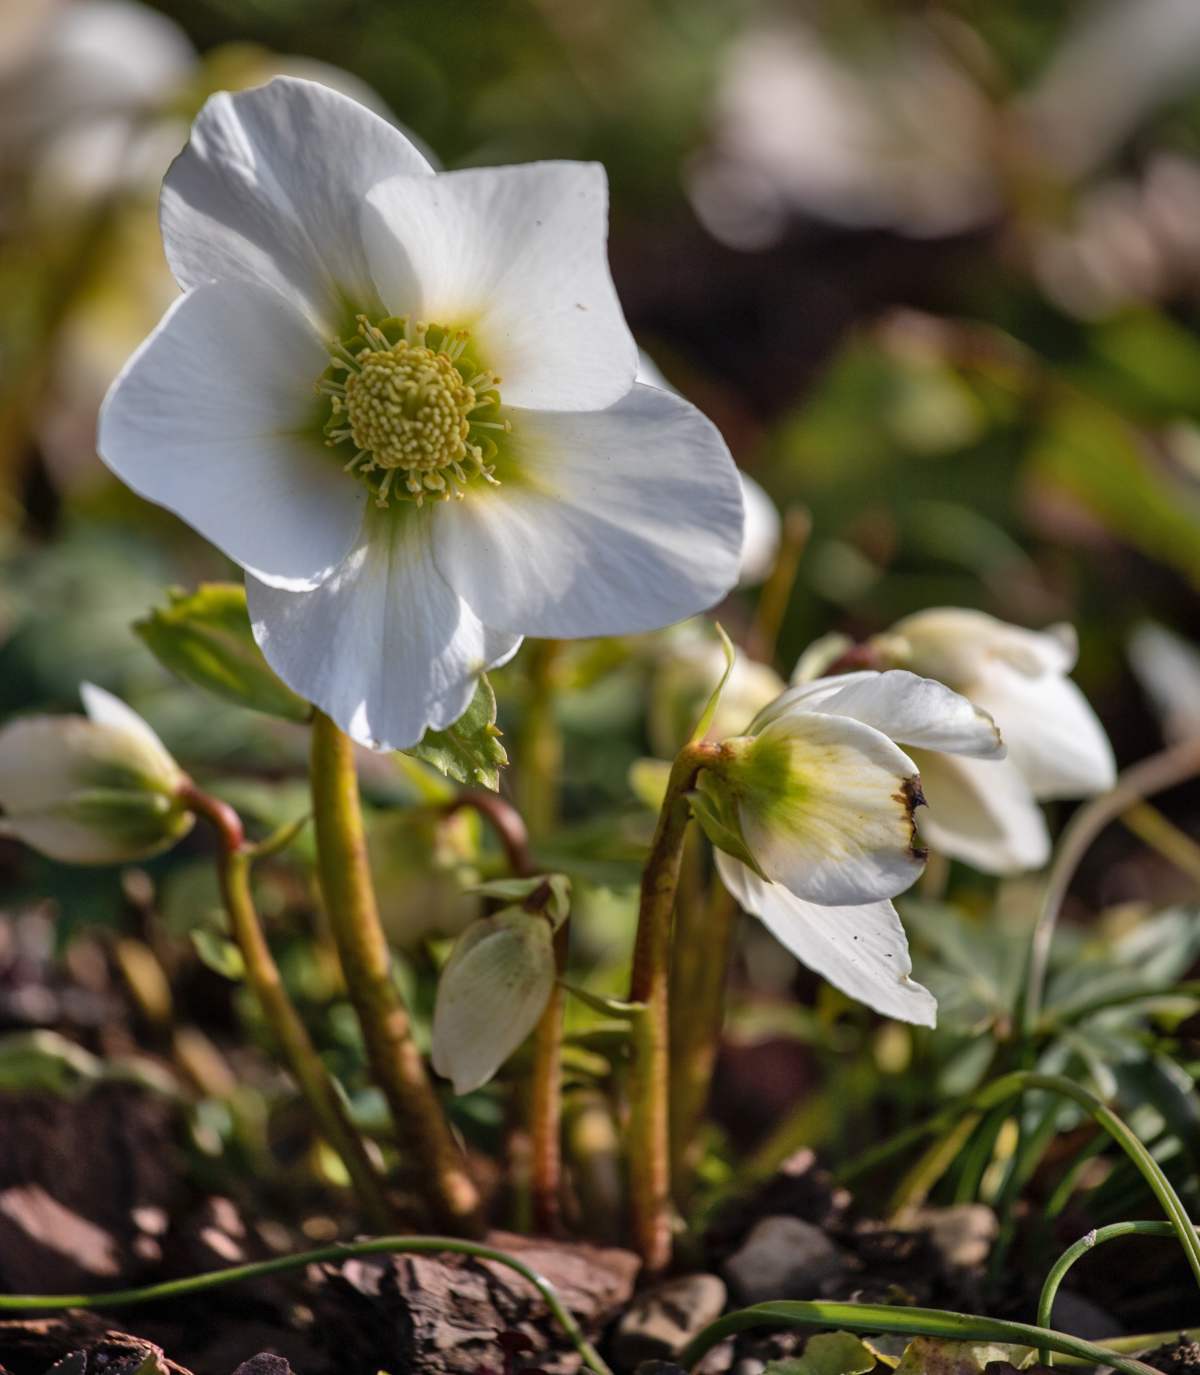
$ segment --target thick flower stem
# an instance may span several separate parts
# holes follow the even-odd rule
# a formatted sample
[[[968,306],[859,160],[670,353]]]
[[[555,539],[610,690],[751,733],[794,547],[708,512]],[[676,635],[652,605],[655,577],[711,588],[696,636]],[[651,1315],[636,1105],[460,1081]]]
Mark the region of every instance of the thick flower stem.
[[[628,1159],[633,1242],[649,1274],[662,1272],[671,1260],[672,1234],[669,1123],[669,988],[672,919],[686,832],[690,816],[689,794],[702,768],[719,754],[720,746],[702,742],[686,745],[673,765],[643,877],[629,1001],[645,1005],[632,1022]]]
[[[253,900],[249,880],[251,853],[246,845],[241,820],[230,806],[188,784],[183,791],[189,806],[212,823],[220,838],[219,883],[231,933],[243,958],[246,980],[301,1090],[321,1134],[342,1161],[370,1227],[387,1230],[396,1220],[380,1177],[332,1079],[321,1060],[288,993],[261,926]]]
[[[372,1074],[390,1106],[402,1148],[410,1151],[423,1179],[432,1211],[441,1225],[472,1236],[483,1230],[479,1197],[412,1035],[410,1020],[391,975],[390,954],[379,917],[369,864],[352,743],[326,715],[316,712],[312,733],[311,778],[320,880],[330,923],[352,1003],[360,1021]]]
[[[555,1236],[562,1230],[561,1206],[562,1150],[562,1087],[561,1060],[565,990],[557,980],[534,1033],[534,1060],[530,1090],[531,1184],[534,1224],[539,1231]],[[564,922],[555,934],[554,943],[556,965],[560,980],[565,970],[569,924]]]
[[[737,904],[719,882],[714,882],[705,901],[681,905],[677,911],[670,999],[670,1116],[671,1170],[676,1200],[682,1204],[688,1195],[696,1162],[697,1131],[708,1101],[722,1031],[725,1005],[724,994],[737,916]]]

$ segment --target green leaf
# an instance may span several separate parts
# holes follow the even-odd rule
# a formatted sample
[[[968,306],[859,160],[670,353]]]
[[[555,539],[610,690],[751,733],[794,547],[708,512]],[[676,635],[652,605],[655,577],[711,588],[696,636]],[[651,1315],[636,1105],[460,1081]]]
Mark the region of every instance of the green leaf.
[[[0,1094],[42,1092],[64,1097],[74,1096],[104,1077],[104,1063],[83,1047],[54,1031],[36,1030],[31,1032],[17,1032],[0,1037]]]
[[[244,962],[240,951],[234,943],[208,928],[200,927],[191,931],[190,936],[198,956],[206,966],[221,976],[234,981],[240,981],[244,975]]]
[[[909,1345],[896,1371],[897,1375],[983,1375],[991,1362],[1004,1362],[1019,1368],[1033,1359],[1033,1349],[994,1343],[960,1342],[928,1337],[917,1337]]]
[[[283,683],[266,662],[253,637],[244,588],[236,584],[208,582],[189,594],[177,589],[170,592],[168,607],[154,609],[132,627],[163,665],[184,680],[237,705],[290,721],[305,722],[311,718],[312,707]]]
[[[720,679],[714,688],[690,737],[690,743],[695,744],[703,740],[711,727],[721,700],[722,694],[733,670],[736,660],[736,652],[727,634],[719,623],[715,623],[715,628],[720,640],[725,658],[725,669]]]
[[[817,1334],[809,1338],[800,1357],[776,1361],[768,1363],[764,1375],[866,1375],[875,1368],[876,1358],[858,1338],[844,1332]]]
[[[473,700],[464,715],[452,726],[440,731],[428,731],[420,743],[406,753],[430,765],[455,782],[470,786],[480,786],[496,792],[499,787],[499,770],[508,764],[507,754],[499,738],[501,733],[496,724],[497,710],[495,694],[486,676],[481,676]]]

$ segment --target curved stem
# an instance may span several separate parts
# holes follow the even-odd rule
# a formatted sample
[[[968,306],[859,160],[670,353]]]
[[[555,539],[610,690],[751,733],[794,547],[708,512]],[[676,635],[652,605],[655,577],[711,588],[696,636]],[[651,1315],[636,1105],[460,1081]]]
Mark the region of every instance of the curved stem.
[[[288,994],[262,928],[253,901],[249,878],[252,852],[246,844],[241,820],[231,806],[204,793],[190,782],[180,792],[187,805],[212,823],[220,838],[219,883],[231,933],[243,958],[246,979],[315,1119],[319,1131],[341,1159],[366,1217],[372,1226],[386,1228],[396,1221],[381,1179],[335,1085]]]
[[[694,1338],[679,1356],[680,1365],[693,1368],[711,1348],[731,1334],[761,1326],[808,1326],[868,1334],[888,1333],[938,1337],[957,1342],[993,1342],[1025,1346],[1037,1346],[1082,1358],[1089,1364],[1108,1366],[1127,1375],[1159,1375],[1151,1367],[1137,1360],[1121,1356],[1102,1346],[1028,1324],[926,1308],[835,1302],[784,1301],[760,1304],[725,1315]]]
[[[395,1119],[400,1145],[413,1153],[434,1213],[444,1226],[475,1236],[483,1230],[479,1197],[412,1035],[410,1020],[392,977],[390,953],[380,920],[370,870],[352,743],[327,716],[317,710],[312,731],[311,779],[320,880],[331,928],[352,1003],[360,1021],[370,1067]]]
[[[1040,1294],[1037,1312],[1037,1324],[1049,1328],[1055,1299],[1062,1281],[1076,1261],[1100,1244],[1128,1235],[1145,1235],[1168,1238],[1174,1233],[1171,1223],[1158,1221],[1128,1221],[1094,1229],[1078,1240],[1061,1255],[1048,1274]],[[1053,1365],[1052,1353],[1043,1348],[1039,1353],[1039,1360],[1048,1365]]]
[[[61,1311],[72,1308],[107,1309],[204,1293],[227,1284],[303,1268],[316,1263],[341,1261],[360,1256],[382,1254],[460,1254],[491,1261],[514,1270],[536,1289],[586,1365],[597,1375],[613,1375],[609,1368],[590,1343],[552,1285],[523,1262],[501,1250],[457,1238],[433,1236],[419,1237],[388,1235],[351,1243],[337,1244],[146,1286],[97,1294],[51,1295],[0,1294],[0,1312]]]
[[[1077,867],[1099,832],[1142,800],[1179,783],[1200,772],[1200,738],[1190,738],[1124,771],[1113,789],[1077,810],[1061,836],[1047,879],[1040,910],[1033,931],[1025,983],[1025,996],[1022,1025],[1026,1038],[1034,1032],[1040,1015],[1049,955],[1059,911]]]
[[[1200,1241],[1181,1200],[1161,1168],[1141,1141],[1119,1117],[1093,1094],[1064,1076],[1015,1071],[998,1079],[975,1095],[972,1104],[975,1108],[987,1110],[1030,1089],[1042,1089],[1070,1098],[1088,1111],[1100,1126],[1121,1146],[1161,1204],[1184,1251],[1196,1280],[1200,1284]]]
[[[718,754],[720,746],[701,742],[686,745],[673,764],[642,882],[629,1000],[644,1006],[633,1019],[631,1031],[630,1114],[627,1140],[633,1240],[647,1273],[659,1273],[669,1264],[672,1246],[669,1122],[669,980],[672,919],[685,835],[690,818],[688,797],[702,768]]]

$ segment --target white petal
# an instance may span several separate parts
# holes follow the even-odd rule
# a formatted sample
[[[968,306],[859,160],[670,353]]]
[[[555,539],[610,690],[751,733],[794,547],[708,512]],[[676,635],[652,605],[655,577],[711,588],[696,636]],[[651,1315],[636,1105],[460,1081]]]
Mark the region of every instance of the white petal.
[[[1050,856],[1050,841],[1042,811],[1012,760],[986,761],[922,752],[915,752],[927,805],[918,815],[921,838],[937,851],[963,861],[986,873],[1008,874],[1041,868]]]
[[[445,576],[487,624],[517,633],[556,638],[629,633],[658,628],[713,606],[736,582],[741,542],[741,495],[736,469],[718,432],[693,406],[663,391],[639,385],[609,410],[594,412],[512,412],[511,468],[498,488],[475,483],[461,502],[447,504],[438,514],[436,554]]]
[[[315,82],[280,76],[261,87],[239,94],[219,93],[204,104],[186,148],[172,166],[163,185],[161,216],[166,255],[177,280],[185,289],[213,279],[270,285],[297,303],[326,340],[343,334],[355,309],[375,313],[379,307],[358,223],[367,190],[386,177],[429,175],[431,170],[420,152],[395,128],[356,102]]]
[[[350,736],[373,749],[403,749],[418,743],[427,728],[441,729],[455,722],[468,707],[480,672],[508,660],[519,645],[519,638],[487,629],[437,572],[430,551],[431,512],[405,508],[380,511],[371,506],[358,544],[346,560],[316,591],[297,594],[274,589],[248,577],[248,604],[255,636],[269,663],[290,688],[321,708]]]
[[[1002,662],[1030,677],[1047,673],[1066,674],[1074,665],[1078,646],[1072,627],[1060,624],[1038,632],[1004,622],[983,612],[962,608],[933,608],[901,619],[879,640],[895,643],[903,654],[902,667],[945,682],[960,691],[971,692],[976,677],[994,662]]]
[[[459,940],[439,980],[432,1035],[432,1063],[438,1073],[453,1080],[455,1094],[467,1093],[487,1082],[536,1026],[555,983],[555,964],[550,924],[544,919],[515,911],[477,921]]]
[[[1088,796],[1105,791],[1115,784],[1116,770],[1111,746],[1095,713],[1077,685],[1071,679],[1050,674],[1032,679],[1001,663],[996,663],[982,676],[971,693],[974,700],[994,716],[1008,745],[1010,757],[1036,796],[1042,800]]]
[[[782,526],[780,514],[773,501],[759,484],[744,473],[740,473],[743,491],[745,518],[741,563],[738,582],[740,587],[750,587],[763,583],[774,567],[780,546]]]
[[[768,724],[756,735],[750,772],[757,772],[758,784],[747,778],[737,805],[745,843],[764,874],[802,899],[828,905],[865,903],[893,896],[910,886],[920,874],[925,855],[916,848],[912,810],[919,796],[916,765],[883,734],[852,719],[798,711]]]
[[[393,178],[370,191],[362,226],[378,291],[394,315],[416,315],[432,323],[470,329],[479,361],[502,377],[501,393],[506,405],[559,410],[594,410],[613,404],[631,388],[636,370],[636,349],[613,286],[607,260],[607,180],[599,164],[548,162],[513,167],[466,169],[429,179]]]
[[[757,717],[751,732],[793,709],[849,717],[874,727],[899,744],[983,758],[1003,758],[1005,749],[998,727],[986,711],[943,684],[899,669],[877,673],[868,670],[825,678],[789,688]]]
[[[365,487],[347,475],[319,435],[314,385],[329,359],[312,328],[276,291],[246,283],[207,284],[179,299],[121,372],[109,392],[100,415],[98,447],[105,463],[139,494],[175,512],[249,572],[274,585],[296,589],[315,586],[339,564],[355,541],[366,496]]]
[[[936,1002],[926,988],[912,980],[907,940],[895,908],[887,901],[851,906],[820,906],[800,899],[779,885],[765,883],[743,864],[719,852],[715,859],[723,884],[745,910],[759,917],[786,949],[843,993],[887,1016],[918,1025],[933,1026],[936,1021]]]
[[[124,732],[138,741],[148,756],[158,758],[164,777],[181,773],[178,766],[156,733],[141,716],[120,699],[106,690],[88,682],[80,683],[80,697],[89,720],[104,727]]]

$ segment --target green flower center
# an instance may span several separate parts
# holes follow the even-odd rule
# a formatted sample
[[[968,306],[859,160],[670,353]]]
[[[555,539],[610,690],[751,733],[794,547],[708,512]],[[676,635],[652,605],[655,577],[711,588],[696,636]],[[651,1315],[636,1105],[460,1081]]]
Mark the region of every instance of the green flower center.
[[[324,427],[328,445],[354,448],[344,467],[367,484],[380,508],[395,500],[409,500],[420,506],[426,500],[461,499],[468,484],[475,478],[497,485],[492,462],[498,448],[489,431],[508,431],[508,422],[498,418],[500,379],[472,359],[468,332],[393,317],[374,324],[360,314],[357,334],[330,346],[330,366],[316,386],[329,399],[330,415]]]

